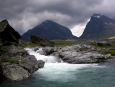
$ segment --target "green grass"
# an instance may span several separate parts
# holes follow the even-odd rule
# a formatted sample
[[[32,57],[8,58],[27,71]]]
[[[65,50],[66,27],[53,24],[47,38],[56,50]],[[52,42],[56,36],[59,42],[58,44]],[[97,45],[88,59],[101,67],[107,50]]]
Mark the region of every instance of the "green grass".
[[[54,46],[66,46],[71,45],[78,44],[78,41],[74,40],[51,40],[54,41]],[[28,47],[36,47],[36,46],[40,47],[40,45],[38,44],[34,44],[34,43],[21,40],[19,42],[19,46]]]
[[[29,42],[27,47],[40,47],[40,45],[39,44],[35,44],[31,42]]]
[[[79,43],[75,40],[53,40],[54,42],[54,46],[66,46],[78,44]]]
[[[21,40],[19,40],[19,46],[26,47],[32,47],[41,46],[38,44],[34,44],[34,43]]]
[[[101,53],[104,54],[112,54],[110,55],[115,56],[115,49],[111,50],[102,50]]]

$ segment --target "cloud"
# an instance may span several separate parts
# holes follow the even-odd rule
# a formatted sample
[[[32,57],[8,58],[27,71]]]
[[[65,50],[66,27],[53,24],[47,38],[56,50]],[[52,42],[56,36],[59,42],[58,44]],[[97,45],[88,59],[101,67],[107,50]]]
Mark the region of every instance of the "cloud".
[[[90,20],[89,18],[86,22],[85,20],[85,23],[82,23],[78,24],[71,29],[73,35],[78,36],[76,37],[80,37],[82,34],[86,26],[86,25]]]
[[[56,22],[71,29],[74,34],[77,35],[79,34],[80,35],[83,31],[88,19],[95,13],[98,13],[103,14],[111,18],[115,19],[115,14],[114,16],[115,11],[114,9],[115,7],[114,2],[115,4],[115,0],[79,0],[0,0],[0,20],[7,19],[11,25],[12,26],[21,34],[22,34],[27,31],[27,30],[32,28],[36,26],[46,20],[51,20]]]

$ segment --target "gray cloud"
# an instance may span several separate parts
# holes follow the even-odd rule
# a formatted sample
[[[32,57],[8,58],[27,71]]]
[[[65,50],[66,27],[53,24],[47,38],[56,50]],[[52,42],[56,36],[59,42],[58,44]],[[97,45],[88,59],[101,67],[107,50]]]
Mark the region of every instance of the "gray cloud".
[[[41,23],[46,20],[52,20],[58,23],[68,27],[69,28],[71,28],[78,25],[82,25],[86,24],[87,20],[95,13],[98,13],[103,14],[111,18],[115,19],[115,14],[114,16],[115,11],[114,9],[115,7],[114,2],[115,4],[115,0],[0,0],[0,20],[7,19],[10,23],[16,30],[22,34],[29,29],[30,29]],[[74,30],[75,32],[75,27]]]

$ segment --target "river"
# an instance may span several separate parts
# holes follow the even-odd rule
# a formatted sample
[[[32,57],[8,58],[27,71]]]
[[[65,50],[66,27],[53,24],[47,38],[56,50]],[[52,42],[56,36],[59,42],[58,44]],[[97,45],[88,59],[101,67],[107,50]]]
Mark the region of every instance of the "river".
[[[70,64],[62,62],[56,62],[57,58],[52,56],[48,56],[40,55],[40,54],[35,52],[30,49],[25,49],[31,54],[35,55],[37,59],[37,60],[42,59],[46,62],[44,68],[42,68],[37,71],[29,78],[22,81],[16,81],[4,80],[0,83],[0,87],[115,87],[115,65],[114,63],[110,63],[94,64]]]

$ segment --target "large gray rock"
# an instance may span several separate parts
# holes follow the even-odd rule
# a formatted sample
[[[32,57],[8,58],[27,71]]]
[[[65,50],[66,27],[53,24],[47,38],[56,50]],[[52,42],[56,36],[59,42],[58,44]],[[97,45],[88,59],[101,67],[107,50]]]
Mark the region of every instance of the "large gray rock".
[[[0,62],[2,62],[0,70],[0,74],[5,76],[5,77],[10,79],[13,80],[22,80],[26,78],[27,78],[36,71],[40,68],[42,68],[44,66],[45,62],[41,60],[37,61],[35,57],[36,56],[30,55],[22,57],[21,56],[9,57],[8,57],[6,62],[6,58],[4,62],[2,58],[2,61]],[[15,60],[15,62],[10,61],[12,60]]]
[[[3,45],[17,45],[19,43],[18,39],[21,38],[20,34],[12,28],[9,24],[7,20],[4,20],[0,22],[0,43],[1,41]]]
[[[19,63],[19,65],[25,69],[30,73],[32,73],[38,70],[39,69],[38,65],[38,61],[36,59],[33,55],[29,55],[27,58],[23,58]]]
[[[30,75],[30,73],[22,67],[16,64],[4,63],[2,64],[3,74],[6,78],[8,78],[12,80],[16,80],[17,81],[22,80],[29,77]]]

